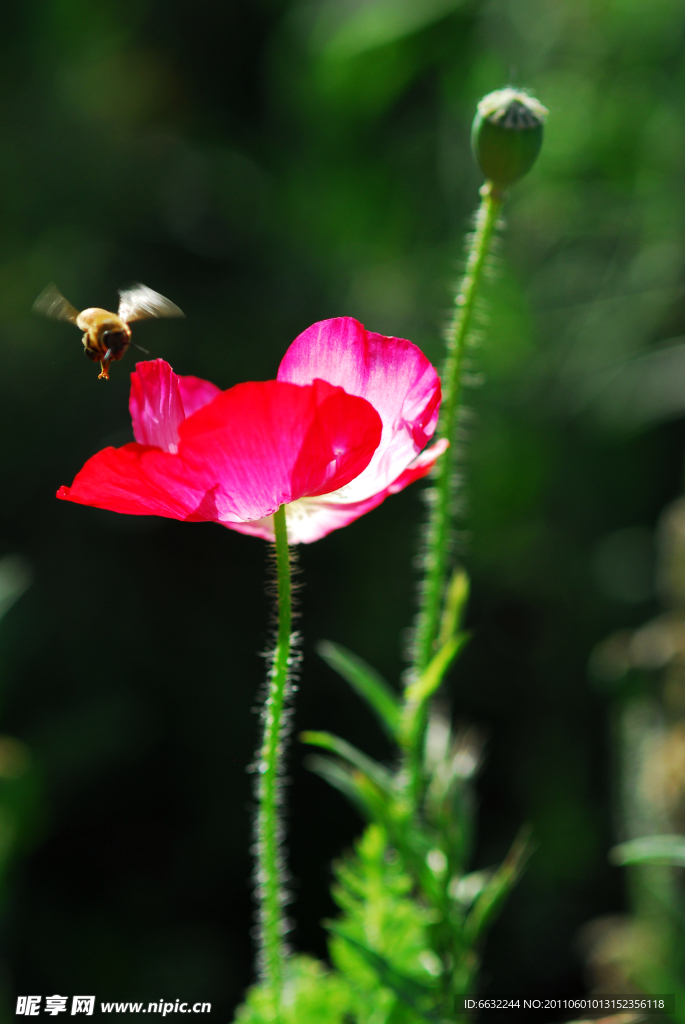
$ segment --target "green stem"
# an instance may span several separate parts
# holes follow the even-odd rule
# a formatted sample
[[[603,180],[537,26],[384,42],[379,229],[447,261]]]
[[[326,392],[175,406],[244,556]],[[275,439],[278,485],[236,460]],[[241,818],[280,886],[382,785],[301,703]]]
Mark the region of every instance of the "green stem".
[[[283,756],[284,713],[289,683],[292,611],[290,564],[285,509],[283,504],[274,515],[278,625],[277,639],[268,684],[268,691],[263,711],[264,733],[258,762],[257,875],[259,905],[259,933],[262,979],[272,994],[277,1020],[279,1010],[286,954],[285,940],[286,924],[284,914],[283,861],[281,847],[280,796],[280,779]]]
[[[478,296],[503,200],[502,195],[488,181],[481,190],[482,200],[476,216],[476,226],[467,255],[466,271],[455,299],[454,315],[447,334],[447,355],[442,378],[443,397],[437,439],[447,438],[451,446],[437,464],[435,476],[434,497],[430,510],[426,538],[426,573],[422,587],[415,643],[413,674],[415,678],[421,675],[434,655],[449,568],[455,483],[456,437],[461,403],[464,356],[473,328]],[[412,774],[416,780],[419,769],[424,730],[420,728],[417,745],[410,758],[413,762]]]

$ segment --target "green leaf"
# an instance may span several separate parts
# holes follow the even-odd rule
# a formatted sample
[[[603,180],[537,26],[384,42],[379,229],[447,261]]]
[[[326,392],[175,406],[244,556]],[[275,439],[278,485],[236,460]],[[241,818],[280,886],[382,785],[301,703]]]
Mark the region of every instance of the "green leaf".
[[[365,775],[335,759],[314,756],[307,759],[306,766],[321,777],[348,798],[364,817],[370,820],[384,820],[388,817],[387,798]]]
[[[326,922],[329,931],[338,936],[351,946],[377,976],[380,982],[388,988],[419,1015],[428,1021],[434,1022],[438,1020],[437,1016],[429,1011],[421,1008],[421,1002],[427,997],[433,1000],[435,995],[434,987],[425,985],[415,979],[405,976],[395,968],[383,957],[358,940],[347,933],[345,929],[334,922]]]
[[[387,794],[392,797],[392,776],[382,765],[367,756],[346,741],[329,733],[321,731],[304,731],[298,737],[303,743],[320,747],[338,755],[365,775]]]
[[[352,775],[348,768],[336,759],[317,756],[313,756],[306,759],[306,768],[317,774],[349,799],[364,816],[369,816],[371,812],[353,784]]]
[[[494,919],[518,879],[531,852],[530,837],[530,828],[524,827],[518,834],[504,861],[496,871],[477,899],[465,922],[464,933],[467,942],[472,945],[481,938]]]
[[[440,648],[459,632],[465,612],[470,590],[469,578],[463,569],[456,569],[452,575],[447,589],[437,645]]]
[[[343,647],[328,641],[323,641],[317,645],[317,652],[328,665],[350,684],[357,693],[367,701],[379,718],[382,726],[391,739],[396,739],[400,718],[400,701],[398,696],[380,675],[364,661]]]
[[[449,666],[471,637],[469,633],[460,633],[451,637],[436,654],[420,677],[406,688],[404,707],[399,731],[402,744],[409,750],[413,747],[417,738],[417,733],[423,726],[425,704],[439,687]]]
[[[609,859],[613,864],[620,865],[647,863],[659,863],[685,867],[685,835],[664,834],[638,838],[616,846],[609,851]]]
[[[470,638],[470,634],[462,633],[451,637],[435,655],[420,678],[406,689],[406,701],[416,705],[423,704],[430,698],[440,685],[445,673],[456,656]]]
[[[413,828],[408,816],[407,807],[393,792],[389,786],[381,785],[365,771],[332,758],[314,756],[307,759],[306,766],[343,794],[368,821],[383,826],[388,832],[393,843],[401,853],[406,863],[410,865],[421,886],[429,893],[433,893],[437,883],[426,863],[426,855],[433,840],[425,837],[421,831]],[[325,749],[335,749],[327,744]]]
[[[347,762],[323,757],[308,758],[307,767],[345,795],[368,821],[381,823],[388,831],[393,841],[412,868],[423,887],[430,893],[435,889],[436,881],[425,861],[425,857],[433,842],[418,829],[412,827],[410,820],[410,807],[402,793],[395,790],[391,773],[345,741],[326,732],[306,732],[299,735],[302,741],[336,753]]]

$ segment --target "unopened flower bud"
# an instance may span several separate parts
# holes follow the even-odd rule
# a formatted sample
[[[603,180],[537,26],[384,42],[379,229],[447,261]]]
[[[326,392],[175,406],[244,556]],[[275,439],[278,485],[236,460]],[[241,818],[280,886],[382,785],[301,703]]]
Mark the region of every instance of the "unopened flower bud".
[[[475,157],[486,178],[498,189],[505,188],[528,172],[533,165],[541,148],[544,122],[549,111],[528,93],[508,87],[488,94],[479,103],[472,129],[472,146]]]

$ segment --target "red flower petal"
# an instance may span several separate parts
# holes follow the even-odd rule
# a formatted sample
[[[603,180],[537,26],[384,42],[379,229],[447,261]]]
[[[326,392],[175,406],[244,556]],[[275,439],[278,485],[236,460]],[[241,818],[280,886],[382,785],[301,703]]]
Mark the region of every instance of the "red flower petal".
[[[279,368],[278,379],[305,385],[318,378],[343,387],[347,393],[365,398],[378,411],[383,423],[382,439],[368,467],[347,489],[341,500],[353,502],[364,500],[387,488],[412,461],[432,436],[436,427],[441,394],[439,378],[434,368],[418,347],[406,340],[368,332],[356,319],[342,317],[320,322],[307,329],[291,344]]]
[[[440,440],[430,448],[423,451],[397,479],[386,488],[365,500],[352,503],[335,501],[335,494],[298,500],[286,507],[286,514],[289,543],[310,543],[320,539],[336,529],[346,526],[383,502],[387,496],[397,493],[416,480],[426,476],[431,470],[436,460],[449,446],[447,440]],[[229,528],[245,534],[256,536],[269,540],[274,540],[273,518],[268,518],[240,524],[226,523]]]
[[[193,376],[183,376],[178,378],[181,397],[186,418],[211,401],[221,393],[221,389],[217,386],[210,382]]]
[[[139,444],[158,447],[167,452],[176,452],[178,448],[178,428],[185,417],[184,406],[179,389],[179,378],[173,371],[168,363],[161,359],[137,363],[135,371],[131,375],[131,387],[129,407],[133,425],[134,437]]]
[[[220,395],[181,425],[180,453],[193,478],[211,483],[221,480],[221,489],[235,504],[232,521],[256,519],[299,497],[332,491],[350,481],[366,467],[380,439],[381,423],[378,414],[368,403],[322,381],[303,387],[279,381],[240,384]]]
[[[182,421],[222,392],[216,385],[196,377],[179,377],[163,359],[139,362],[131,376],[131,390],[129,404],[135,439],[141,444],[154,446],[168,452],[176,452],[178,448],[178,429]]]
[[[196,518],[193,513],[203,504],[205,492],[190,485],[184,477],[182,463],[178,456],[161,451],[157,448],[131,443],[117,449],[110,447],[99,452],[88,460],[77,475],[71,488],[63,486],[57,492],[57,498],[128,514],[155,515],[184,520]],[[181,473],[173,472],[180,467]]]
[[[226,523],[258,519],[272,514],[281,505],[305,496],[327,493],[345,485],[366,468],[379,442],[382,428],[380,418],[369,403],[321,380],[304,387],[278,381],[241,384],[221,393],[178,426],[178,455],[137,444],[102,451],[87,462],[70,488],[61,488],[57,497],[122,512],[161,515],[179,519],[210,520]],[[159,389],[160,408],[173,410],[162,375]],[[147,422],[158,424],[157,411],[144,407]]]

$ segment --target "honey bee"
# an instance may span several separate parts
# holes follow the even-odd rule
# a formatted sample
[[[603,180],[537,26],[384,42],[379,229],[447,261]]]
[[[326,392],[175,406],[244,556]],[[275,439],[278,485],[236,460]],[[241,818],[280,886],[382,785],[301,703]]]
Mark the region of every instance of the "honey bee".
[[[49,317],[74,323],[83,333],[82,341],[87,357],[100,362],[101,370],[98,379],[109,379],[109,364],[122,358],[131,343],[131,330],[128,324],[139,320],[160,317],[184,317],[183,312],[172,302],[143,284],[138,283],[119,291],[120,301],[117,314],[98,308],[89,308],[80,312],[66,300],[54,284],[50,284],[33,303],[34,310]]]

